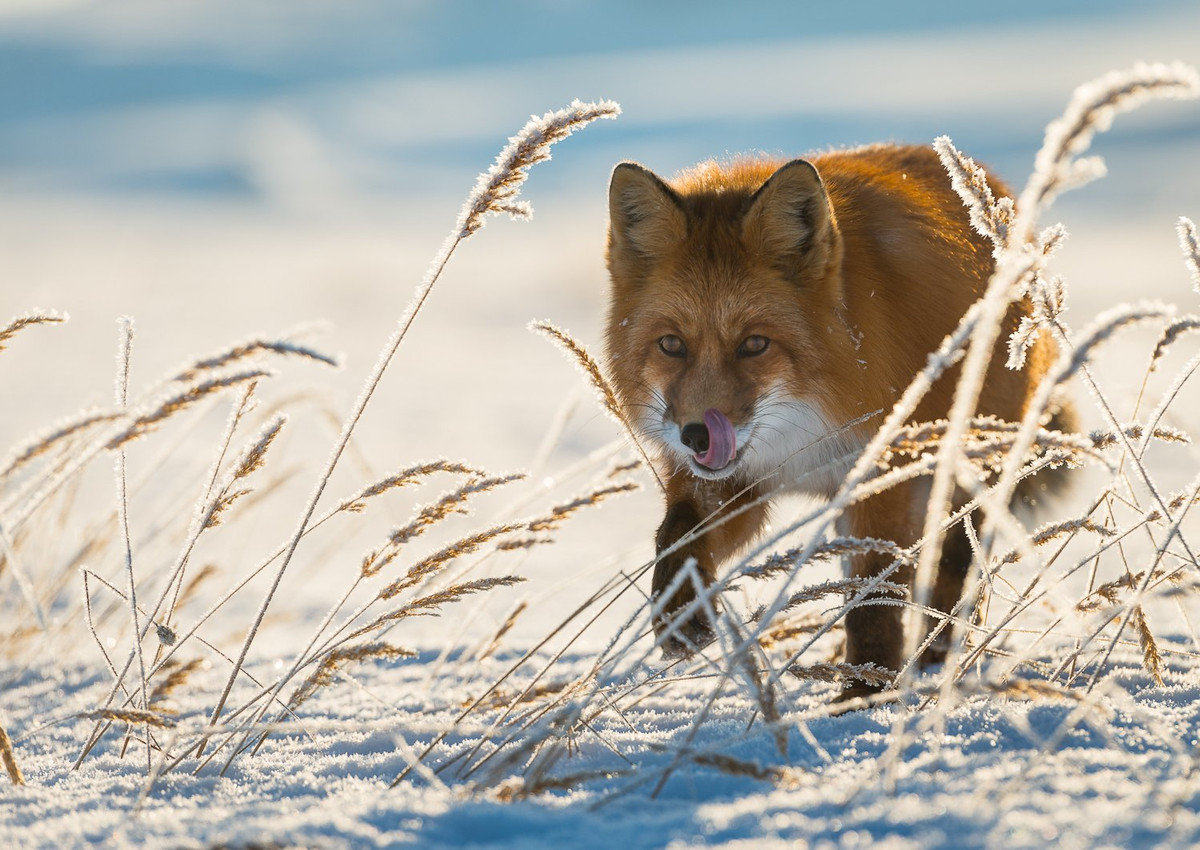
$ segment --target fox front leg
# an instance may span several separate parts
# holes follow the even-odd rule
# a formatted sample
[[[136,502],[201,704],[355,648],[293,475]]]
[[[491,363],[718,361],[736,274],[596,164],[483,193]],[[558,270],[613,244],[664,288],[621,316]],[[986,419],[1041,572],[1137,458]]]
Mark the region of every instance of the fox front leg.
[[[693,606],[697,599],[696,584],[690,577],[684,577],[670,597],[664,600],[664,595],[688,562],[692,560],[703,587],[711,586],[720,565],[757,535],[767,516],[767,505],[752,492],[739,496],[731,485],[717,487],[697,485],[695,481],[676,478],[668,482],[668,500],[666,514],[656,536],[656,561],[652,583],[652,604],[659,607],[654,623],[655,634],[659,637],[664,655],[670,658],[685,657],[713,640],[715,633],[708,611],[710,605],[715,612],[718,605],[716,600]]]
[[[879,593],[867,597],[845,614],[846,645],[845,660],[848,665],[872,664],[891,672],[899,671],[903,663],[904,635],[904,611],[895,595]],[[871,538],[891,541],[900,546],[912,545],[919,527],[921,502],[914,487],[902,484],[848,507],[839,521],[839,533],[855,538]],[[893,569],[895,558],[889,554],[868,552],[850,556],[849,577],[861,579],[873,578],[886,570],[892,570],[887,581],[912,587],[913,568],[907,564]],[[876,693],[883,689],[879,684],[850,680],[845,685],[839,699],[843,701]]]

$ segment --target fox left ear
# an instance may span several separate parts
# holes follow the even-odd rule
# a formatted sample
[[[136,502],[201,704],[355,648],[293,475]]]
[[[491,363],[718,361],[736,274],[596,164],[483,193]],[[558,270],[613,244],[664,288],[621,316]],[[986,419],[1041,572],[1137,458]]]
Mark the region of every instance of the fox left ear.
[[[795,159],[780,167],[751,198],[742,225],[743,238],[748,245],[767,254],[794,257],[806,266],[823,263],[828,258],[833,219],[829,201],[822,181],[815,167],[804,159]]]
[[[653,172],[635,163],[625,161],[615,168],[611,177],[609,195],[610,219],[610,256],[625,255],[636,257],[652,257],[667,253],[676,244],[685,237],[687,228],[686,216],[678,195]]]

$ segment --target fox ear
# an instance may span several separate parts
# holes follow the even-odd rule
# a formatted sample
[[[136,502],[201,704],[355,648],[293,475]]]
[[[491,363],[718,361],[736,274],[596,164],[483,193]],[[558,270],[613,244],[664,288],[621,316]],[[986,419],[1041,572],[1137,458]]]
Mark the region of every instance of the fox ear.
[[[677,194],[652,172],[635,163],[625,162],[615,167],[609,186],[610,252],[614,257],[629,252],[647,257],[666,252],[674,244],[686,236],[686,216]]]
[[[806,160],[796,159],[781,166],[751,198],[743,220],[743,240],[752,248],[774,256],[796,258],[804,267],[823,263],[828,256],[833,219],[828,197],[816,168]]]

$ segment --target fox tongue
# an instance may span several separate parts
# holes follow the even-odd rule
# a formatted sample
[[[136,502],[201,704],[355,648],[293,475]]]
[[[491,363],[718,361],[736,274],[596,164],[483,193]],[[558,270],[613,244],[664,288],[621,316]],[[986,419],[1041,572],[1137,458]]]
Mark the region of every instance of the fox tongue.
[[[716,408],[706,410],[704,417],[705,424],[708,430],[709,444],[706,453],[694,455],[697,462],[711,469],[721,469],[731,462],[736,454],[736,438],[733,424]]]

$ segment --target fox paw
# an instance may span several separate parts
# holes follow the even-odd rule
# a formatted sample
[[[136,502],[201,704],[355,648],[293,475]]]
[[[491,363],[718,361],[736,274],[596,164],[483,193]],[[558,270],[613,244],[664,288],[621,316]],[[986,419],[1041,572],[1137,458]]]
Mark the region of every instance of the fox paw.
[[[662,633],[668,630],[666,623],[655,630],[659,635],[659,643],[664,659],[672,661],[685,659],[715,640],[715,633],[707,620],[696,617],[684,623],[666,637],[662,637]]]

